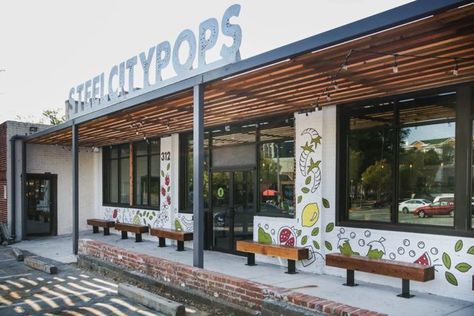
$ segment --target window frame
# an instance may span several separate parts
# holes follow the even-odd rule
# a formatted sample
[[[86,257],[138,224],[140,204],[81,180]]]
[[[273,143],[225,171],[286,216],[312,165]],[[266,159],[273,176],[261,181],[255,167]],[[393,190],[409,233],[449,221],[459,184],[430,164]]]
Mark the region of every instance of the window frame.
[[[336,210],[336,225],[350,227],[366,229],[377,229],[382,230],[468,237],[474,237],[474,229],[471,225],[472,217],[474,210],[471,206],[471,196],[473,196],[471,188],[472,177],[471,173],[473,161],[472,153],[473,121],[474,117],[471,109],[473,105],[474,81],[465,84],[448,86],[425,90],[383,98],[379,98],[344,104],[337,105],[336,132],[336,154],[338,162],[336,168]],[[396,103],[404,99],[427,96],[431,94],[440,94],[456,91],[455,120],[436,120],[435,123],[450,122],[455,122],[455,136],[456,140],[455,155],[455,197],[456,209],[453,226],[444,226],[398,223],[398,207],[392,206],[390,222],[361,221],[349,220],[347,210],[348,182],[347,171],[349,166],[348,153],[349,149],[348,136],[348,119],[350,110],[364,105],[377,103],[392,102]],[[394,190],[394,200],[392,204],[396,206],[398,202],[399,186],[398,174],[399,154],[399,134],[400,128],[433,124],[433,122],[425,122],[418,124],[394,124],[397,140],[394,150],[395,158],[393,166],[394,178],[393,184]],[[397,123],[399,112],[396,105],[394,115]],[[465,148],[468,148],[467,156]]]
[[[161,171],[161,161],[160,157],[161,153],[161,142],[160,138],[153,138],[143,141],[133,142],[133,174],[132,181],[131,185],[133,185],[133,196],[131,201],[133,201],[131,205],[127,206],[140,209],[159,210],[161,206],[161,193],[160,188],[158,191],[158,205],[151,205],[151,177],[152,179],[151,170],[151,161],[153,157],[157,157],[159,166]],[[136,198],[137,190],[136,182],[137,178],[137,174],[136,170],[137,166],[137,157],[147,157],[147,193],[148,191],[146,204],[137,204]],[[147,154],[142,154],[137,156],[137,145],[146,141],[147,147]],[[151,141],[157,141],[158,147],[158,153],[152,153],[151,147]],[[159,188],[161,187],[161,175],[159,174],[160,183]]]
[[[122,172],[121,167],[123,159],[128,158],[130,162],[132,153],[130,151],[128,157],[122,157],[121,152],[121,147],[129,147],[129,143],[122,143],[124,144],[113,145],[104,147],[102,151],[102,206],[123,207],[130,207],[130,202],[131,198],[129,192],[129,203],[121,203],[121,188]],[[117,165],[117,184],[118,203],[110,202],[110,195],[109,197],[110,187],[108,171],[112,160],[116,160],[118,162]],[[113,148],[118,150],[118,154],[117,158],[111,158],[110,152]],[[130,179],[130,169],[129,174],[125,176]]]

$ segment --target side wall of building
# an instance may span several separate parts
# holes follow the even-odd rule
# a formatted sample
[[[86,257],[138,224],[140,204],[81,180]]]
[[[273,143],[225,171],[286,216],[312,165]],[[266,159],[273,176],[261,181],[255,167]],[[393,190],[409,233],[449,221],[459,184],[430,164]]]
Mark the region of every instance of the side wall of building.
[[[27,173],[32,173],[36,174],[49,173],[57,175],[57,219],[58,235],[69,234],[72,232],[72,156],[70,147],[30,144],[26,145],[27,169]],[[90,148],[80,148],[79,159],[79,229],[83,230],[87,229],[86,220],[88,218],[95,217],[95,202],[98,198],[94,178],[96,180],[97,166],[94,162],[94,157],[101,155]]]
[[[6,224],[8,219],[8,214],[7,191],[7,125],[8,124],[4,123],[0,125],[0,223]]]

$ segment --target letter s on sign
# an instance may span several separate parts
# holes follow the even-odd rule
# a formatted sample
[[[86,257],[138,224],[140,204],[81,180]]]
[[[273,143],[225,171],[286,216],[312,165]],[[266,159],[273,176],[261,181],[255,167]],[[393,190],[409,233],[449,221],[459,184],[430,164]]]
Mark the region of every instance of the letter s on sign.
[[[242,37],[242,31],[241,27],[237,24],[231,24],[230,20],[233,16],[238,17],[240,12],[240,5],[234,4],[227,9],[224,13],[222,20],[221,27],[223,34],[233,38],[233,42],[231,46],[223,44],[220,52],[221,57],[228,62],[235,62],[241,60],[239,51],[241,43]]]

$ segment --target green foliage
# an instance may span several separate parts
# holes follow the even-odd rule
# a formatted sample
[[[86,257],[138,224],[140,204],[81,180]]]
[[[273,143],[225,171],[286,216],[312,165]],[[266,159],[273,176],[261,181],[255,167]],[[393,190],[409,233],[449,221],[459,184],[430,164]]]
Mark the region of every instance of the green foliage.
[[[42,116],[48,120],[50,125],[58,125],[64,122],[65,120],[65,116],[61,116],[60,111],[60,109],[47,109],[42,112]]]
[[[371,189],[375,191],[377,195],[377,199],[381,198],[383,192],[390,192],[392,181],[391,167],[385,159],[374,162],[374,164],[369,166],[362,174],[363,182],[367,189]]]
[[[468,249],[467,253],[471,255],[474,255],[474,246],[472,246]]]
[[[325,241],[325,248],[326,246],[327,250],[332,251],[333,248],[331,243],[329,241]]]
[[[461,272],[464,273],[469,271],[472,267],[470,264],[466,263],[460,263],[456,265],[455,268],[456,269]]]
[[[445,277],[447,281],[451,284],[455,286],[458,286],[458,282],[456,278],[453,274],[448,271],[445,272]]]
[[[319,227],[317,227],[313,229],[311,233],[312,236],[317,236],[319,233]]]
[[[328,224],[327,225],[325,231],[328,233],[332,231],[334,228],[334,223],[330,223]]]
[[[315,240],[313,240],[313,245],[315,249],[320,250],[320,246],[318,242]]]
[[[308,240],[308,235],[307,237],[306,235],[302,237],[301,244],[304,245],[306,244]]]
[[[455,251],[458,252],[461,250],[462,250],[463,246],[463,244],[462,240],[458,240],[455,245]]]
[[[449,255],[445,252],[444,252],[442,256],[442,259],[444,266],[448,269],[452,268],[451,267],[451,259]]]
[[[328,200],[324,198],[322,198],[322,203],[324,208],[330,208],[330,204]]]

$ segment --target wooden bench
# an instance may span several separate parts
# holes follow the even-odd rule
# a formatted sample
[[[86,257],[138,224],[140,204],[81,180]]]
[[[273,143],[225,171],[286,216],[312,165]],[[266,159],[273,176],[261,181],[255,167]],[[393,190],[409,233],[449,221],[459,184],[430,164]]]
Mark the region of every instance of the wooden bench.
[[[103,227],[104,229],[104,235],[110,235],[110,231],[109,228],[115,226],[115,222],[110,220],[98,219],[87,219],[87,225],[91,225],[93,228],[93,233],[99,233],[99,227]]]
[[[394,261],[383,259],[371,259],[367,257],[354,255],[348,256],[338,253],[326,254],[326,265],[346,269],[347,271],[345,286],[357,286],[354,282],[354,270],[394,277],[402,279],[402,293],[397,296],[407,298],[414,297],[410,293],[410,280],[422,282],[426,282],[434,279],[434,267],[413,263]]]
[[[251,241],[240,240],[236,242],[236,250],[238,251],[247,253],[247,265],[251,266],[255,265],[255,254],[259,254],[284,258],[288,260],[288,274],[296,274],[296,261],[299,260],[309,259],[309,251],[307,248],[299,247],[294,247],[281,245],[265,244]]]
[[[133,224],[125,223],[116,223],[115,225],[115,229],[121,231],[122,239],[128,239],[127,231],[135,234],[136,243],[137,242],[141,242],[142,240],[142,233],[147,233],[148,231],[148,226],[142,225]]]
[[[157,236],[159,239],[159,247],[166,247],[166,238],[178,241],[177,242],[177,251],[184,251],[184,241],[189,241],[193,240],[193,233],[191,232],[180,231],[172,229],[162,228],[151,228],[150,233],[153,236]]]

